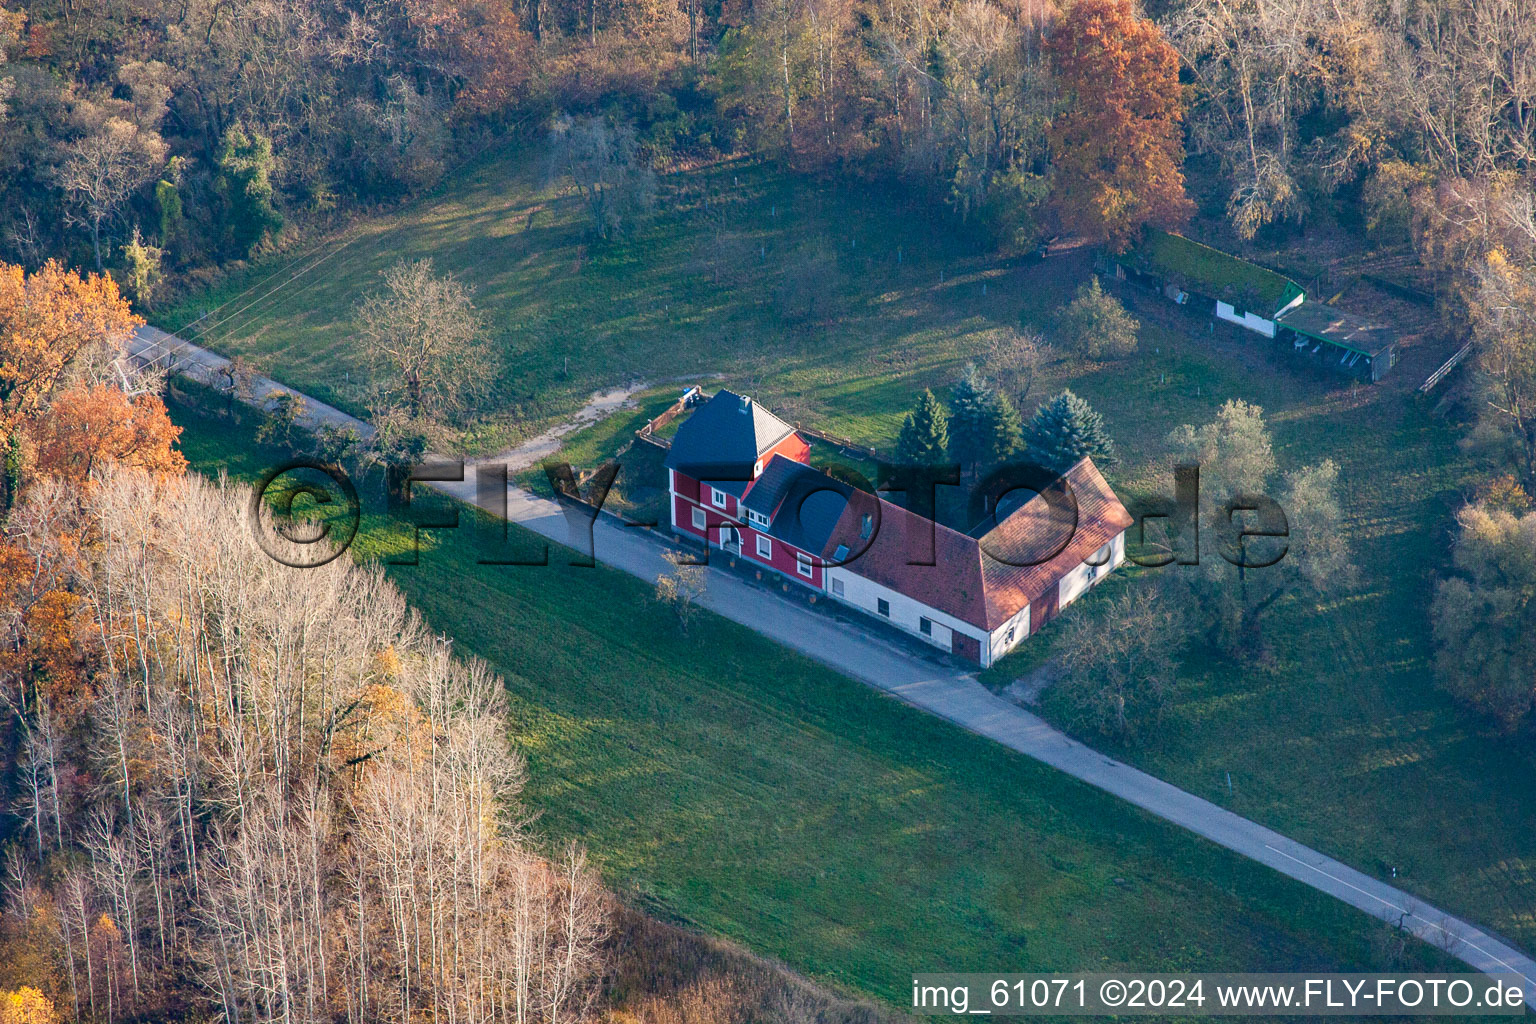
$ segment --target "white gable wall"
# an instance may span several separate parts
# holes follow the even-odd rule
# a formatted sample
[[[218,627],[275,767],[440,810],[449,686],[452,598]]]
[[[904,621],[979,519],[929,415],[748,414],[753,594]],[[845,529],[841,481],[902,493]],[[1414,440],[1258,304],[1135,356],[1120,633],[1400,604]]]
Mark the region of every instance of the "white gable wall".
[[[1123,532],[1061,578],[1058,584],[1058,608],[1063,609],[1093,585],[1109,574],[1125,560],[1125,533]],[[1101,565],[1090,564],[1096,561],[1103,561]]]
[[[1026,604],[1022,609],[997,629],[993,631],[983,645],[983,668],[988,667],[1007,653],[1030,635],[1030,605]]]

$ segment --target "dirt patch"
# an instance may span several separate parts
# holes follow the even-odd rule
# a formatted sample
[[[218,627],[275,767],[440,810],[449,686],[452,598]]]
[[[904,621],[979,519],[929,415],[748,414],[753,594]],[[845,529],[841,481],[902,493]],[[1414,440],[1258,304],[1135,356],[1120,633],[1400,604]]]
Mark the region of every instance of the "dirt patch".
[[[1064,677],[1065,669],[1059,660],[1053,658],[1038,666],[1003,689],[1002,695],[1022,706],[1031,707],[1037,705],[1044,692]]]

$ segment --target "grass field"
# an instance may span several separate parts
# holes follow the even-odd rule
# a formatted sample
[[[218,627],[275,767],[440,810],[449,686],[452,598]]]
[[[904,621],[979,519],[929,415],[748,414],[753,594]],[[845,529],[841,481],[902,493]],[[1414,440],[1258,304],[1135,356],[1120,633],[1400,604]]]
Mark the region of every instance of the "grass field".
[[[756,164],[727,164],[669,177],[656,219],[632,242],[585,251],[577,212],[537,182],[531,157],[487,157],[435,196],[398,215],[362,224],[336,261],[209,333],[213,347],[250,353],[289,383],[347,404],[346,382],[362,371],[346,338],[348,311],[395,255],[430,255],[477,286],[507,357],[503,407],[474,441],[493,446],[518,423],[542,422],[571,409],[595,388],[637,376],[661,386],[676,376],[722,373],[789,417],[887,448],[917,388],[946,386],[985,346],[988,330],[1026,318],[1041,324],[1089,273],[1086,256],[1015,265],[991,260],[959,235],[896,199],[789,178]],[[1273,608],[1270,659],[1238,665],[1196,650],[1186,662],[1166,726],[1154,744],[1117,753],[1158,775],[1366,870],[1470,917],[1528,948],[1536,947],[1536,756],[1528,741],[1493,736],[1433,687],[1427,611],[1434,578],[1447,564],[1451,512],[1487,470],[1457,446],[1465,431],[1412,402],[1406,377],[1375,388],[1353,385],[1284,364],[1248,340],[1147,300],[1140,353],[1114,364],[1051,363],[1035,394],[1069,384],[1102,412],[1124,458],[1109,479],[1127,497],[1171,489],[1163,438],[1179,423],[1205,423],[1230,396],[1265,408],[1283,470],[1331,457],[1339,463],[1361,578],[1357,590],[1326,608],[1291,602]],[[781,284],[810,253],[831,282],[820,319],[800,319]],[[572,461],[612,451],[631,425],[615,421],[573,438]],[[212,308],[257,280],[255,275],[185,309]],[[736,260],[717,285],[712,270],[723,250]],[[722,222],[731,246],[716,242]]]
[[[552,839],[577,838],[588,844],[609,882],[640,907],[729,937],[825,981],[900,1004],[913,970],[1222,969],[1361,969],[1387,966],[1390,930],[1366,916],[1048,769],[830,672],[722,619],[705,615],[685,635],[640,582],[607,569],[541,568],[498,568],[476,564],[474,547],[458,535],[437,534],[417,566],[391,568],[390,575],[433,627],[455,637],[460,652],[484,657],[507,679],[516,745],[528,757],[537,831]],[[283,456],[253,443],[250,430],[176,410],[185,449],[196,470],[249,479]],[[357,550],[378,553],[392,548],[399,537],[370,512]],[[1403,965],[1444,965],[1439,951],[1412,942]]]

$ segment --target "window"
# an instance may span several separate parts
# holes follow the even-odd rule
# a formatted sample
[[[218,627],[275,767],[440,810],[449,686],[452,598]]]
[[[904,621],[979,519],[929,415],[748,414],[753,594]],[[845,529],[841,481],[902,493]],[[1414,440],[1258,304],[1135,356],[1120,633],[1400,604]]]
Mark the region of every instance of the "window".
[[[877,599],[877,611],[881,616],[890,617],[890,606],[888,601],[884,599]]]
[[[1006,633],[1004,640],[1004,644],[1011,644],[1014,642],[1016,626],[1010,625]]]
[[[834,595],[839,597],[844,596],[844,581],[840,578],[833,578],[831,581],[831,590]]]
[[[757,555],[765,559],[771,559],[772,555],[772,543],[769,537],[759,534],[756,538],[756,547]]]
[[[796,553],[797,571],[800,575],[808,578],[813,575],[812,563],[810,557],[803,553]]]
[[[711,499],[714,506],[722,509],[726,508],[726,493],[720,489],[711,487]]]
[[[926,636],[931,636],[933,623],[928,617],[920,617],[919,628],[921,633]]]
[[[762,528],[766,528],[770,525],[769,520],[766,516],[758,512],[749,510],[748,513],[748,518],[750,522]]]
[[[695,506],[692,510],[692,524],[695,529],[702,531],[706,530],[707,526],[707,516],[704,510]]]

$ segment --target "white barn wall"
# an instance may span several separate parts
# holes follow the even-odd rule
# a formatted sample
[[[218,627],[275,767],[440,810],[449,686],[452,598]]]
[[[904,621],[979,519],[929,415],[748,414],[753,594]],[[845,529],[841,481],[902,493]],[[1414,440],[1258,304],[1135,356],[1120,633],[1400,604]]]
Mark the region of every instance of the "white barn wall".
[[[887,621],[920,639],[946,651],[952,650],[952,634],[957,632],[977,640],[985,651],[989,639],[982,631],[954,617],[856,574],[843,566],[825,570],[824,590],[832,599],[857,608],[877,619]],[[925,616],[933,623],[932,636],[921,634],[919,620]],[[890,616],[881,616],[877,610],[877,599],[885,599],[890,605]],[[833,592],[833,580],[843,581],[844,593],[839,596]]]

